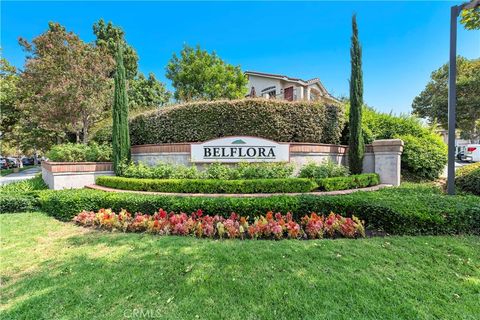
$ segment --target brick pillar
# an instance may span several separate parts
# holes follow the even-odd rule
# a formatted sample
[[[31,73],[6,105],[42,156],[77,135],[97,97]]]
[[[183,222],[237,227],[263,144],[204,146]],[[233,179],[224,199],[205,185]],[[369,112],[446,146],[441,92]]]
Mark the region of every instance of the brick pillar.
[[[404,144],[402,140],[398,139],[388,139],[384,140],[376,140],[372,143],[375,161],[375,173],[379,174],[381,184],[389,184],[395,186],[399,186],[400,184],[401,156]]]

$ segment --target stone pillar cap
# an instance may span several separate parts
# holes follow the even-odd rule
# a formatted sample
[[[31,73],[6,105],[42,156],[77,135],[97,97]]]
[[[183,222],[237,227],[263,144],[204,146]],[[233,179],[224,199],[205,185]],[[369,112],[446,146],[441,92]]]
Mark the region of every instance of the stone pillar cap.
[[[400,139],[381,139],[379,140],[374,140],[372,144],[374,147],[387,146],[403,146],[404,144],[404,142]]]

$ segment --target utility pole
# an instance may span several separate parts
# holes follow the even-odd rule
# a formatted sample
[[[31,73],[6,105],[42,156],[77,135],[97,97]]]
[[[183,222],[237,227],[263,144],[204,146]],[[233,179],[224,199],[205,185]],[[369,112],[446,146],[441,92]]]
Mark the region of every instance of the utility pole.
[[[456,116],[456,55],[457,33],[457,19],[461,11],[465,9],[473,9],[480,6],[480,0],[474,0],[469,3],[451,7],[450,28],[450,44],[449,67],[448,107],[448,169],[447,192],[450,196],[455,194],[455,138]]]

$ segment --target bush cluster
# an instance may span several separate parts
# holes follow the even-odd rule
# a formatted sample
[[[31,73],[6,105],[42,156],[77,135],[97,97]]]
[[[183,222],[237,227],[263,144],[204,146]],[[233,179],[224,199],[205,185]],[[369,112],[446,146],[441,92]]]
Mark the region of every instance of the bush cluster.
[[[54,145],[46,155],[50,161],[59,162],[102,162],[111,161],[112,157],[112,149],[110,145],[99,145],[95,143],[87,144],[81,144],[68,143],[66,144]]]
[[[328,191],[345,190],[350,189],[363,188],[378,185],[380,181],[379,175],[374,173],[367,174],[353,175],[350,176],[326,178],[316,180],[320,190]]]
[[[96,179],[96,184],[101,186],[126,190],[177,193],[231,193],[229,194],[242,193],[246,194],[255,193],[300,193],[314,190],[319,187],[313,180],[309,179],[296,178],[274,179],[227,180],[215,179],[143,179],[108,176],[101,176]]]
[[[277,141],[291,142],[338,143],[340,138],[345,119],[343,106],[306,102],[292,102],[261,99],[243,99],[237,100],[202,102],[194,102],[180,105],[138,115],[130,121],[130,129],[132,145],[204,141],[221,137],[242,135],[260,137]]]
[[[75,215],[84,210],[91,211],[109,207],[118,212],[122,209],[132,212],[155,213],[159,207],[169,211],[182,212],[193,212],[200,208],[208,215],[227,214],[235,212],[243,216],[255,217],[269,211],[286,213],[290,211],[295,219],[300,219],[305,212],[314,212],[327,215],[331,212],[337,212],[345,216],[356,216],[365,221],[367,229],[380,230],[392,234],[441,234],[480,233],[480,204],[477,196],[443,196],[438,189],[426,186],[407,185],[396,188],[388,188],[373,192],[357,192],[352,194],[339,196],[315,196],[311,195],[234,198],[228,197],[189,197],[146,195],[127,193],[112,193],[93,190],[78,190],[44,191],[40,193],[40,204],[43,211],[61,220],[71,220]]]
[[[0,195],[0,213],[5,213],[26,212],[30,211],[37,210],[39,206],[38,197],[34,192],[30,193],[5,193],[1,192]]]
[[[212,216],[204,215],[200,209],[190,215],[183,213],[177,214],[173,212],[168,213],[162,209],[152,215],[137,213],[133,215],[124,209],[117,214],[110,209],[100,209],[97,213],[84,211],[73,218],[74,222],[83,226],[91,226],[108,230],[118,230],[126,232],[145,232],[162,235],[195,236],[199,238],[260,239],[317,239],[326,237],[330,238],[343,237],[352,238],[365,236],[365,230],[362,222],[357,217],[347,218],[337,214],[331,213],[326,217],[313,213],[306,215],[299,222],[295,221],[290,213],[285,214],[269,212],[256,218],[252,221],[247,217],[241,217],[235,213],[231,213],[229,217],[218,215]]]
[[[9,193],[13,193],[18,194],[18,193],[34,191],[39,190],[44,190],[49,188],[44,181],[40,174],[38,174],[33,178],[21,181],[11,183],[6,185],[0,186],[0,194]]]
[[[299,178],[307,178],[318,179],[347,176],[349,175],[349,169],[345,166],[338,164],[336,164],[331,161],[327,161],[320,164],[309,163],[301,168],[299,174]]]
[[[27,180],[11,183],[6,185],[0,186],[0,213],[7,213],[31,211],[38,209],[38,192],[41,190],[48,189],[48,186],[44,182],[41,176],[37,175],[36,177]]]
[[[405,177],[414,180],[433,180],[439,177],[439,176],[443,171],[447,162],[447,147],[440,137],[432,134],[421,137],[416,137],[412,135],[407,135],[395,136],[404,141],[404,149],[401,158],[401,165],[402,171]]]
[[[250,179],[270,179],[287,178],[293,175],[294,165],[283,163],[248,163],[244,162],[233,166],[220,163],[205,164],[204,171],[200,171],[194,166],[174,165],[166,163],[159,163],[154,166],[148,166],[142,163],[136,164],[132,163],[121,166],[121,176],[131,178],[168,179],[218,179],[227,180]]]
[[[413,116],[405,115],[395,116],[395,115],[378,112],[369,107],[364,107],[362,123],[362,127],[365,143],[369,144],[378,139],[390,139],[399,138],[405,141],[404,152],[402,155],[402,175],[409,180],[432,180],[438,178],[447,162],[447,149],[445,144],[440,137],[431,129],[424,126],[419,119]],[[342,144],[348,144],[349,127],[348,122],[342,134]]]
[[[460,168],[456,171],[456,175],[455,182],[458,188],[463,191],[478,195],[480,196],[480,162],[478,162],[473,164],[467,165]]]

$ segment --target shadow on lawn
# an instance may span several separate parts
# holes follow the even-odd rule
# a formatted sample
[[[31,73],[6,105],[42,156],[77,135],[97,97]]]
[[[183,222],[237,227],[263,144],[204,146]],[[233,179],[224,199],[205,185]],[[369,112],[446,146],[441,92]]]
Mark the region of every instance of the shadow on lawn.
[[[65,247],[50,259],[42,262],[38,271],[5,284],[3,288],[4,301],[7,305],[1,318],[16,319],[54,319],[59,318],[92,319],[120,319],[132,315],[133,310],[142,310],[155,313],[158,318],[214,318],[269,319],[314,317],[321,310],[322,317],[334,317],[340,315],[353,317],[367,311],[370,318],[379,318],[390,312],[410,318],[421,318],[426,315],[417,309],[424,301],[418,297],[419,289],[404,290],[420,284],[429,271],[421,269],[424,261],[418,261],[409,267],[389,258],[392,254],[389,250],[377,251],[383,240],[370,241],[335,240],[334,246],[332,241],[220,241],[171,236],[162,237],[145,234],[128,234],[93,231],[65,239]],[[416,270],[411,279],[406,278],[403,283],[389,282],[383,272],[390,273],[391,278],[400,277],[401,268]]]

